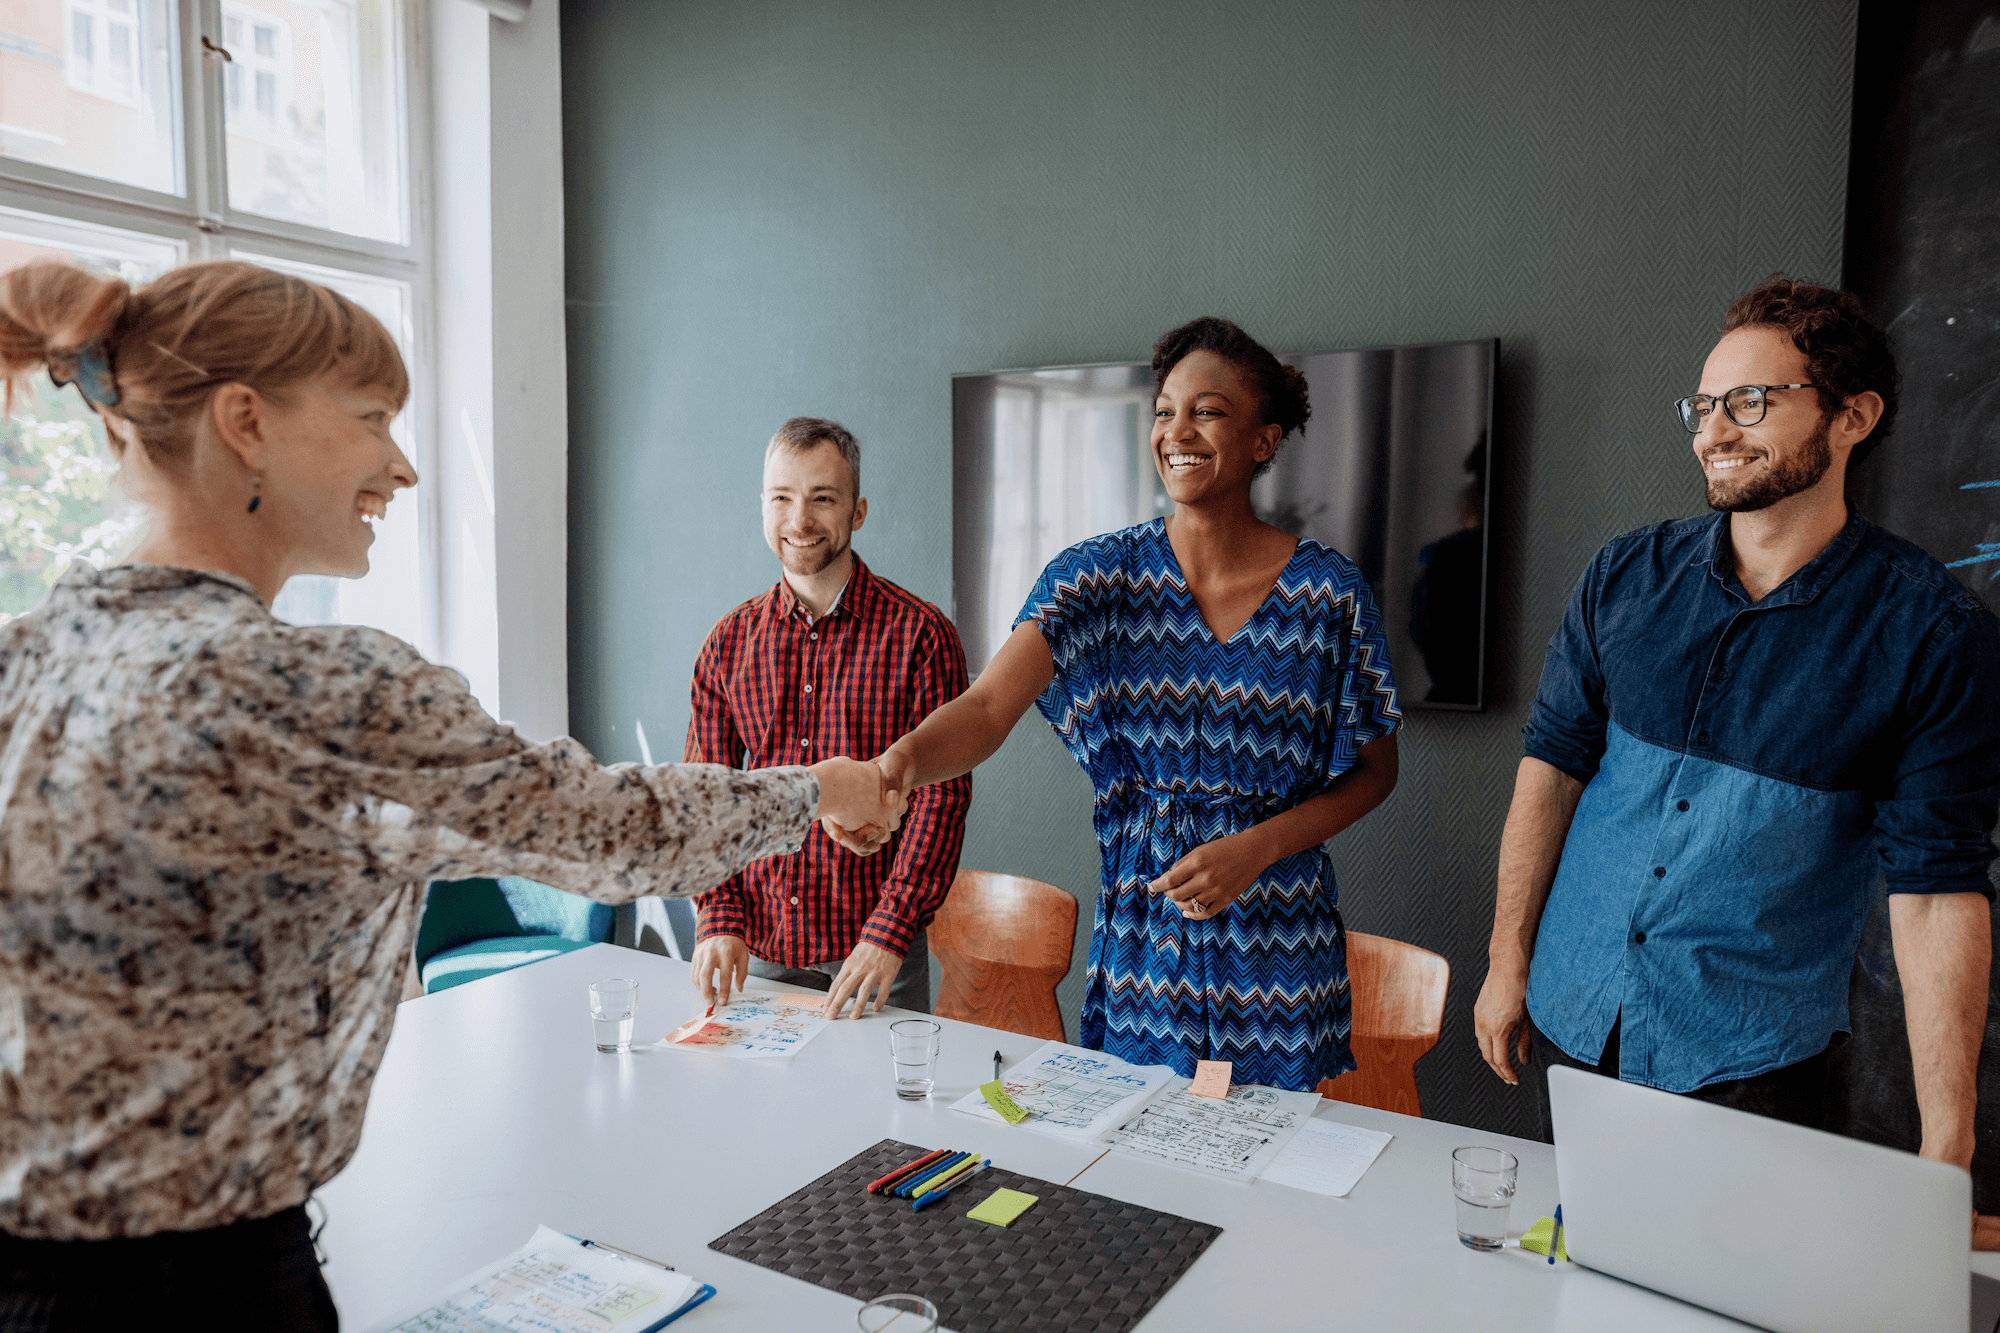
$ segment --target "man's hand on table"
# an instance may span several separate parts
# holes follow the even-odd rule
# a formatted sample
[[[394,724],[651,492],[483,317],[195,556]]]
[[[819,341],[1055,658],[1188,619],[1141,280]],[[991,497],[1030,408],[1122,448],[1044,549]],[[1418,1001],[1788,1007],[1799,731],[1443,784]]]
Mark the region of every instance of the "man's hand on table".
[[[866,942],[856,944],[831,986],[825,1010],[827,1017],[838,1018],[842,1007],[851,996],[854,1002],[852,1017],[859,1019],[866,1012],[871,991],[874,998],[874,1009],[878,1012],[884,1007],[895,979],[904,961],[902,956]]]
[[[694,949],[691,967],[693,980],[704,1001],[716,1004],[728,1004],[733,993],[743,990],[747,978],[750,953],[743,937],[726,934],[715,934],[701,940]]]

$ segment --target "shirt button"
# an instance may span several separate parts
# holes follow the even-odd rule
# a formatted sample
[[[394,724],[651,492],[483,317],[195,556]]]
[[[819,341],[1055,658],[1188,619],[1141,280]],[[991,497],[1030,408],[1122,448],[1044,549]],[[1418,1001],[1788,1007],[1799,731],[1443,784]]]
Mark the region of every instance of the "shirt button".
[[[805,748],[809,746],[809,740],[802,738],[800,742],[802,748]]]
[[[1708,745],[1710,738],[1710,733],[1706,730],[1697,731],[1696,738],[1696,744],[1702,746]]]
[[[1634,933],[1633,940],[1635,943],[1642,944],[1646,942],[1646,934],[1642,930]]]
[[[800,900],[798,896],[793,896],[789,899],[792,905],[798,905]]]
[[[806,693],[810,694],[814,688],[811,684],[807,684],[804,688]]]
[[[1656,878],[1663,878],[1666,873],[1665,866],[1656,866],[1653,871]]]
[[[810,634],[810,638],[812,641],[816,641],[820,635],[816,631]]]
[[[1690,803],[1684,799],[1677,802],[1677,809],[1682,812],[1688,811],[1690,807]]]

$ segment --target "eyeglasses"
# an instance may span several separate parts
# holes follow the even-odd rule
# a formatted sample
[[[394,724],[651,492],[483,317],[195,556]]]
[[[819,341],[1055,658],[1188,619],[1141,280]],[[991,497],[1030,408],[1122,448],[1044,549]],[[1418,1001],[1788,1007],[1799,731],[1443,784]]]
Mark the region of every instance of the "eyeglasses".
[[[1741,385],[1727,391],[1719,398],[1729,419],[1742,428],[1759,424],[1767,413],[1767,393],[1781,389],[1820,388],[1814,383],[1778,385]],[[1675,405],[1682,423],[1689,434],[1698,434],[1718,400],[1714,395],[1696,394],[1677,400]]]

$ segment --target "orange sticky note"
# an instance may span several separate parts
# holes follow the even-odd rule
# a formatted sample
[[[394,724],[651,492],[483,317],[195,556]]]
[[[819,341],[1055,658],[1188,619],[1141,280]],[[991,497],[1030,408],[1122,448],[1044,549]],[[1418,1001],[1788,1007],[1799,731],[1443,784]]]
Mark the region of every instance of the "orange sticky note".
[[[666,1039],[669,1043],[683,1043],[698,1036],[711,1029],[721,1030],[718,1026],[710,1023],[705,1015],[691,1020],[669,1033]]]
[[[1233,1068],[1233,1061],[1197,1061],[1197,1071],[1188,1090],[1191,1095],[1220,1099],[1228,1098]]]
[[[828,997],[824,995],[803,995],[786,993],[775,996],[775,1003],[780,1006],[808,1009],[824,1009]]]

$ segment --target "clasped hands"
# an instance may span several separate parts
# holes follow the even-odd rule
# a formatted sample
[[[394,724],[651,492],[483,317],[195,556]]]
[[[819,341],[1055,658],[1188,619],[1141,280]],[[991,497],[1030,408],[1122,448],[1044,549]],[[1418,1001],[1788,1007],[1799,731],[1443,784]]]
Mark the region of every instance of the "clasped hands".
[[[874,774],[882,804],[880,811],[855,813],[846,809],[829,807],[823,788],[821,825],[829,837],[858,856],[866,857],[880,850],[900,826],[901,818],[907,808],[912,775],[910,760],[892,750],[871,761],[828,761],[832,763],[847,763]]]

